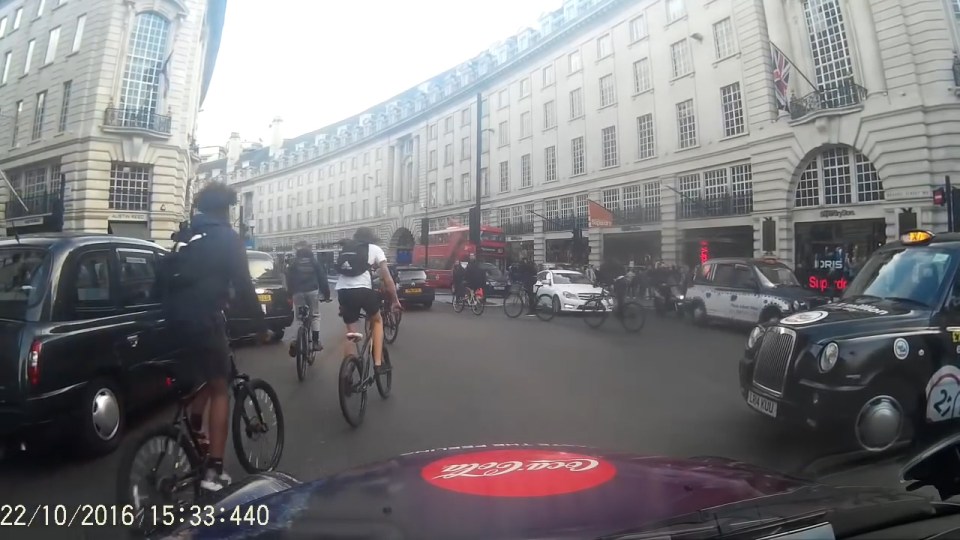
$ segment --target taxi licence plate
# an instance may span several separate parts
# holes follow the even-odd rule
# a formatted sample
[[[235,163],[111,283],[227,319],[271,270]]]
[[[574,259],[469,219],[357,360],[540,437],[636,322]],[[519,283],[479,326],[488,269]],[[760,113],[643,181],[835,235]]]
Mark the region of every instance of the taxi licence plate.
[[[413,294],[418,294],[422,292],[422,289],[418,288],[412,288],[406,290],[406,293]]]
[[[269,294],[262,294],[258,295],[258,301],[262,303],[270,303],[272,300],[272,296]]]
[[[778,403],[774,401],[759,395],[751,391],[748,391],[747,402],[751,407],[765,415],[775,418],[777,417]]]

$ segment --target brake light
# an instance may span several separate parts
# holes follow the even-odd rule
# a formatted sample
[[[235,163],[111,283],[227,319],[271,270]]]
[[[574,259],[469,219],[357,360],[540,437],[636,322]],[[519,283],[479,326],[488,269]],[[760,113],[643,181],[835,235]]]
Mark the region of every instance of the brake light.
[[[165,380],[165,386],[166,388],[170,388],[173,386],[174,382],[172,378],[170,377],[166,377]]]
[[[28,380],[31,386],[35,386],[39,385],[40,379],[40,364],[41,342],[36,339],[31,345],[27,360],[27,372]]]

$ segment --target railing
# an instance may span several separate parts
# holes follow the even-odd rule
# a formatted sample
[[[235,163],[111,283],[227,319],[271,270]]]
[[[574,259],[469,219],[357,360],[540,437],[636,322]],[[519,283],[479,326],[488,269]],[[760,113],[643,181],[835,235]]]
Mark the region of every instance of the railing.
[[[752,194],[743,194],[741,195],[724,195],[716,197],[702,198],[682,198],[677,204],[677,219],[694,219],[746,215],[750,214],[753,209],[753,201]]]
[[[530,234],[534,232],[534,223],[530,221],[510,221],[503,224],[504,233],[508,235],[513,235]]]
[[[640,206],[628,209],[616,209],[611,211],[614,217],[613,222],[617,226],[649,223],[657,223],[661,221],[661,208],[658,206]]]
[[[163,115],[156,114],[147,109],[121,108],[106,108],[104,115],[104,126],[108,127],[146,130],[167,135],[171,134],[171,117]]]
[[[15,197],[5,202],[5,219],[7,220],[40,215],[52,214],[59,211],[60,207],[60,198],[58,194],[43,192],[33,195],[21,198],[26,206],[26,210]]]
[[[543,219],[543,232],[570,231],[577,227],[587,229],[589,222],[589,218],[585,215],[580,216],[572,216],[563,218],[549,219]]]
[[[867,96],[867,90],[863,87],[854,83],[851,78],[831,85],[825,86],[820,89],[800,98],[791,98],[790,103],[790,114],[792,119],[799,119],[818,111],[846,108],[863,102]]]

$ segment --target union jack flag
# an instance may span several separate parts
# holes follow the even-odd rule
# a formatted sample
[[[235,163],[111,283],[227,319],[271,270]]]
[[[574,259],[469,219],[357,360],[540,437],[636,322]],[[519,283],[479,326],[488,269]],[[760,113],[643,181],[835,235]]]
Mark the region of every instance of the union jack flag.
[[[775,92],[778,103],[778,108],[787,111],[789,110],[789,81],[791,73],[791,63],[783,53],[775,46],[771,42],[771,46],[773,65],[773,73]]]

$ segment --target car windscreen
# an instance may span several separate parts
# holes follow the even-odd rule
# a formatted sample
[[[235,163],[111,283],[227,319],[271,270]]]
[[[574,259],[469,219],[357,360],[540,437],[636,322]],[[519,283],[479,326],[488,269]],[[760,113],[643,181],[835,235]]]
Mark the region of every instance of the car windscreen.
[[[423,281],[427,279],[425,270],[398,270],[398,280],[401,281]]]
[[[248,252],[247,256],[250,273],[253,280],[277,280],[281,278],[276,268],[273,258],[268,255],[255,254]]]
[[[554,284],[593,284],[587,277],[582,274],[576,273],[554,273],[553,278]]]
[[[43,248],[20,246],[5,248],[0,248],[0,318],[23,319],[26,314],[27,308],[33,306],[42,298],[44,285],[49,271],[48,251]]]
[[[503,278],[503,274],[497,266],[493,264],[487,263],[482,263],[481,266],[485,271],[488,279],[498,280]]]
[[[777,264],[758,264],[757,267],[763,278],[768,281],[770,286],[800,286],[800,283],[791,269],[783,265]]]
[[[934,305],[953,266],[955,256],[952,252],[925,246],[921,247],[884,250],[876,253],[869,259],[853,281],[847,288],[843,296],[843,300],[855,300],[859,297],[874,297],[886,299],[904,300],[930,307]]]

